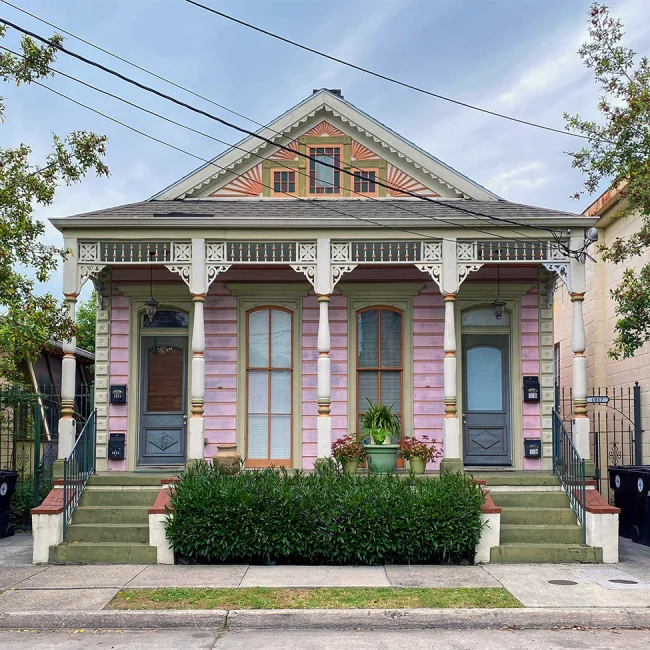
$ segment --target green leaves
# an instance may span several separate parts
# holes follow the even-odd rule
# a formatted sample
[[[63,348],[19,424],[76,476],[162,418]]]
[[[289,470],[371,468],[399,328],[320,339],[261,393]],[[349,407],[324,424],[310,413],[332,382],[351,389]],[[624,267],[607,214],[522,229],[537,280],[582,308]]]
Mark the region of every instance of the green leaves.
[[[413,480],[391,475],[343,476],[333,463],[318,466],[312,474],[271,469],[247,471],[233,477],[206,463],[199,463],[185,472],[173,493],[174,516],[166,522],[167,535],[177,553],[198,562],[223,562],[343,564],[419,563],[473,561],[474,550],[482,531],[481,507],[484,498],[481,490],[470,477],[460,474],[443,474],[439,479]]]
[[[82,302],[77,306],[76,315],[76,337],[77,347],[90,352],[95,352],[96,320],[96,311],[97,299],[96,294],[93,290],[91,297],[87,300]]]
[[[603,261],[621,263],[643,253],[650,244],[650,66],[646,57],[637,60],[635,51],[622,45],[623,26],[619,20],[611,17],[606,6],[596,3],[591,6],[589,17],[589,41],[582,46],[578,53],[587,67],[592,69],[603,93],[598,105],[601,116],[599,121],[584,120],[578,115],[565,114],[566,129],[588,136],[588,146],[579,151],[570,153],[573,167],[578,169],[585,175],[584,190],[590,194],[598,190],[603,181],[619,191],[624,200],[616,211],[616,218],[628,217],[632,214],[639,216],[641,226],[635,233],[599,247]],[[650,289],[647,272],[627,274],[619,288],[612,292],[620,318],[616,326],[618,335],[610,354],[611,358],[630,357],[647,340],[650,323],[646,298]],[[583,192],[577,192],[573,198],[579,198]]]
[[[70,339],[74,334],[74,326],[63,303],[50,294],[40,295],[35,294],[35,280],[45,283],[66,254],[65,250],[39,241],[44,233],[44,224],[35,218],[33,212],[36,205],[46,206],[52,203],[58,186],[62,183],[68,185],[78,182],[91,170],[99,176],[107,176],[109,172],[102,159],[106,152],[106,137],[83,131],[75,131],[64,137],[53,135],[53,147],[43,164],[35,165],[30,161],[31,149],[26,143],[10,149],[0,148],[0,375],[10,379],[20,378],[18,367],[22,360],[35,360],[49,341]],[[37,46],[32,39],[26,37],[21,40],[22,57],[0,52],[0,77],[17,85],[42,79],[52,74],[49,66],[54,60],[56,49],[50,46]],[[63,39],[56,34],[51,40],[60,44]],[[0,120],[5,109],[0,100]],[[5,35],[6,29],[0,27],[0,39]]]
[[[362,416],[361,420],[363,432],[370,436],[374,444],[382,444],[388,436],[393,435],[399,438],[401,427],[399,419],[393,412],[393,406],[381,405],[375,405],[370,399],[366,398],[369,406],[365,413]]]

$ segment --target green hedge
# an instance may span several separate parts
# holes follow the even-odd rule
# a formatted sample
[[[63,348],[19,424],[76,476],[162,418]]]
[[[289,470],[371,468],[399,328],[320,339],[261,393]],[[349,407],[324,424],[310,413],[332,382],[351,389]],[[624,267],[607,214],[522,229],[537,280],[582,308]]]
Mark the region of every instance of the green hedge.
[[[19,474],[15,489],[10,502],[10,523],[19,528],[31,528],[31,516],[30,512],[34,505],[34,476],[23,476]],[[39,500],[39,505],[49,493],[52,488],[51,481],[43,479],[39,487]]]
[[[481,508],[484,498],[481,490],[470,477],[460,474],[444,474],[438,479],[427,480],[386,475],[343,476],[333,463],[319,467],[311,474],[270,469],[244,472],[236,476],[227,475],[211,464],[199,462],[184,473],[172,496],[174,515],[166,521],[167,536],[177,554],[196,562],[290,563],[300,564],[375,565],[386,563],[430,563],[472,561],[482,530]]]

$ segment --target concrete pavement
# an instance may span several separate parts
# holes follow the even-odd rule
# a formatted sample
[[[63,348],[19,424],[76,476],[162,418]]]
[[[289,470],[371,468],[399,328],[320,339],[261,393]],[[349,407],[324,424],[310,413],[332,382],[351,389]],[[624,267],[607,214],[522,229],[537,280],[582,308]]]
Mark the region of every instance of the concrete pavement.
[[[641,648],[647,646],[648,632],[631,630],[525,630],[521,631],[501,630],[408,630],[390,631],[354,630],[342,632],[327,630],[294,631],[256,630],[221,631],[198,629],[178,630],[118,631],[86,630],[82,632],[69,630],[20,631],[4,632],[7,644],[14,650],[58,650],[108,648],[115,650],[167,650],[171,648],[183,648],[187,650],[289,650],[328,650],[333,647],[345,647],[357,650],[374,650],[378,648],[409,648],[413,650],[466,650],[471,647],[486,650],[535,650],[588,648],[592,650],[609,650],[613,648]]]

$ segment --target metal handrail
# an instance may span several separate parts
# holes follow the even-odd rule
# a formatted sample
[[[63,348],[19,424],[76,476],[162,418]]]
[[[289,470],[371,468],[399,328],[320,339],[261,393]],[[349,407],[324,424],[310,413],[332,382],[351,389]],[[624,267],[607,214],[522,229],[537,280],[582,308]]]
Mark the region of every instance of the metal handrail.
[[[95,408],[88,418],[69,455],[64,461],[64,474],[63,497],[64,510],[63,523],[63,541],[66,541],[67,526],[71,521],[73,512],[85,487],[90,476],[95,473],[95,444],[97,412]]]
[[[571,437],[567,431],[557,410],[553,410],[553,472],[559,476],[562,486],[569,498],[570,504],[573,509],[582,528],[582,543],[586,545],[586,513],[585,509],[586,499],[586,486],[585,461],[580,456]]]

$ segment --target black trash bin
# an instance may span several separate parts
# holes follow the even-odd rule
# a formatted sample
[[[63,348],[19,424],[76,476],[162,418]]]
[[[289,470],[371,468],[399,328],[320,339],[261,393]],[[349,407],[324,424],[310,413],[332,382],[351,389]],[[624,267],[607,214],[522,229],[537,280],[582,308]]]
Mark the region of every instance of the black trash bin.
[[[621,511],[619,518],[619,535],[629,538],[634,542],[650,546],[650,466],[629,466],[623,467],[609,466],[610,486],[614,492],[615,504]]]
[[[0,538],[8,537],[14,535],[14,528],[10,523],[10,506],[11,498],[15,490],[18,473],[16,471],[0,470]]]

